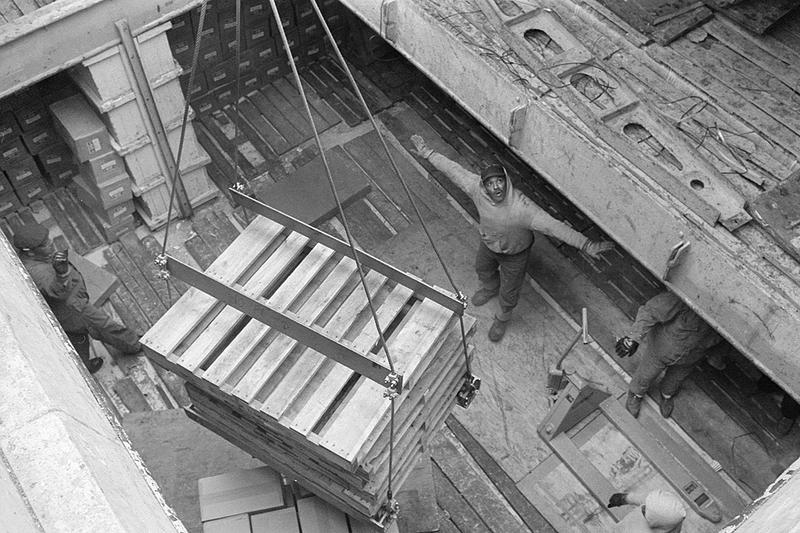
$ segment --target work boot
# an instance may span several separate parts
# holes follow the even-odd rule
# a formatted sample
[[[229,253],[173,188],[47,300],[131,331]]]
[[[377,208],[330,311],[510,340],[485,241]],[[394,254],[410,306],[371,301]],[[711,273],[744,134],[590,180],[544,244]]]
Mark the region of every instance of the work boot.
[[[86,364],[87,369],[89,370],[90,374],[94,374],[102,367],[104,362],[102,358],[96,357],[89,360]]]
[[[777,424],[776,429],[778,435],[783,436],[787,435],[791,431],[795,421],[795,419],[785,417],[781,417]]]
[[[490,289],[482,288],[475,292],[471,299],[472,303],[475,307],[479,307],[485,304],[492,298],[498,294],[499,290],[492,290]]]
[[[674,406],[674,396],[670,396],[668,397],[662,394],[661,395],[660,404],[659,404],[661,416],[665,418],[669,418],[673,412]]]
[[[506,330],[507,322],[494,318],[493,322],[488,333],[489,340],[493,342],[498,342],[502,339],[504,335]]]
[[[638,418],[640,411],[643,397],[638,396],[631,392],[628,393],[625,406],[627,410],[634,418]]]

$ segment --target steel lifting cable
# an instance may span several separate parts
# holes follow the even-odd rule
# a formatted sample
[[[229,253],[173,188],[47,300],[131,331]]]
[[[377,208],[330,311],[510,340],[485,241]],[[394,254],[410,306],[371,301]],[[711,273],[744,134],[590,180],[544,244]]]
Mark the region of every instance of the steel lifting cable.
[[[241,190],[247,190],[249,185],[244,177],[239,174],[239,152],[236,144],[238,139],[239,134],[240,114],[239,116],[238,106],[241,96],[241,45],[241,6],[242,0],[236,0],[236,6],[235,19],[236,31],[235,60],[237,65],[235,83],[235,100],[233,108],[234,112],[234,132],[231,150],[232,150],[233,170],[236,181],[237,188]],[[244,179],[244,185],[241,184]]]
[[[296,84],[304,105],[305,110],[315,138],[326,173],[330,187],[338,209],[348,243],[354,258],[359,276],[376,329],[392,375],[396,375],[395,368],[369,291],[358,255],[346,217],[332,175],[306,95],[278,10],[275,0],[269,0],[270,4],[283,45],[286,51]],[[387,513],[392,517],[397,511],[397,504],[393,498],[392,480],[393,476],[395,397],[399,391],[388,394],[390,401],[390,428],[387,497]],[[322,18],[317,6],[312,0],[312,4],[319,17]],[[330,40],[330,33],[323,19],[323,23]]]
[[[361,264],[343,208],[338,194],[321,140],[319,136],[300,76],[291,51],[285,31],[282,24],[275,0],[269,0],[280,36],[288,57],[292,72],[304,105],[305,110],[315,138],[326,173],[331,190],[341,217],[347,240],[357,267],[361,283],[364,289],[373,320],[378,331],[379,340],[387,359],[390,371],[395,372],[394,364],[389,353],[377,315],[366,282]]]
[[[459,300],[466,305],[466,298],[459,289],[433,239],[414,198],[395,161],[373,115],[368,106],[359,87],[356,82],[315,0],[309,0],[312,6],[341,65],[343,70],[355,92],[378,137],[394,171],[398,178],[411,204],[423,230],[449,282],[458,296]],[[462,339],[462,346],[466,363],[467,374],[471,374],[471,364],[469,359],[463,315],[462,313],[459,317]]]
[[[175,195],[177,188],[177,183],[180,178],[180,168],[190,107],[190,96],[194,83],[198,65],[200,45],[203,32],[208,0],[203,0],[201,5],[197,31],[194,46],[187,91],[188,95],[185,99],[178,149],[174,172],[171,182],[171,188],[166,221],[166,226],[160,254],[153,261],[160,270],[160,274],[167,284],[168,296],[171,304],[171,292],[169,284],[169,273],[166,267],[166,250]]]

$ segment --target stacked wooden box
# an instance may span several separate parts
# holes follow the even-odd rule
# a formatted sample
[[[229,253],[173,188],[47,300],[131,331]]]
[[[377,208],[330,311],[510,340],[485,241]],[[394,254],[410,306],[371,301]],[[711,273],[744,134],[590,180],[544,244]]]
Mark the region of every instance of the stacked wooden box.
[[[200,479],[198,485],[200,512],[204,533],[376,533],[380,530],[368,523],[353,519],[325,502],[283,479],[281,475],[268,467],[235,471]],[[391,531],[398,532],[395,526]]]
[[[199,62],[194,87],[188,89],[188,81],[194,45],[199,24],[199,8],[172,20],[173,26],[168,35],[174,56],[184,68],[182,83],[197,112],[206,113],[232,103],[236,93],[235,82],[238,69],[240,73],[240,92],[244,94],[290,73],[290,68],[268,0],[242,0],[240,62],[236,65],[236,4],[234,0],[213,0],[208,3],[200,45]],[[324,32],[309,2],[303,1],[277,0],[277,5],[291,50],[299,66],[318,58],[326,46]],[[338,0],[317,0],[322,12],[337,41],[346,35],[346,10]]]
[[[39,92],[34,86],[19,92],[0,102],[0,216],[6,215],[43,196],[49,187],[44,179],[48,179],[53,187],[61,186],[77,174],[78,170],[71,153],[54,129],[50,114]]]
[[[131,190],[131,181],[121,157],[112,149],[110,136],[105,126],[95,111],[82,95],[77,94],[53,103],[50,108],[57,129],[69,146],[71,152],[80,163],[80,175],[73,177],[75,185],[74,189],[108,242],[114,241],[123,233],[135,228],[134,209]]]
[[[390,401],[383,397],[384,388],[293,339],[198,290],[191,289],[141,338],[149,358],[184,377],[193,404],[188,413],[196,420],[284,474],[299,480],[305,487],[356,518],[380,520],[380,507],[385,504],[388,479]],[[206,271],[206,275],[242,291],[323,330],[328,335],[385,366],[385,355],[375,347],[379,340],[353,260],[263,217],[257,217]],[[466,369],[458,316],[452,311],[377,272],[369,270],[365,277],[397,372],[404,375],[405,390],[395,401],[393,488],[398,490],[453,405]],[[464,316],[468,340],[473,335],[474,319]]]
[[[69,71],[71,76],[99,112],[111,135],[111,145],[116,153],[123,158],[131,177],[136,209],[150,228],[154,229],[166,223],[172,179],[166,159],[155,142],[155,129],[149,119],[125,53],[121,46],[116,46],[86,60]],[[166,35],[170,23],[159,26],[136,37],[139,53],[160,119],[166,131],[173,158],[177,159],[185,101],[179,78],[181,68],[173,58]],[[197,140],[190,117],[186,129],[180,165],[181,179],[191,206],[197,206],[215,197],[219,192],[209,179],[205,167],[211,161]],[[173,209],[174,217],[179,214],[178,209]]]

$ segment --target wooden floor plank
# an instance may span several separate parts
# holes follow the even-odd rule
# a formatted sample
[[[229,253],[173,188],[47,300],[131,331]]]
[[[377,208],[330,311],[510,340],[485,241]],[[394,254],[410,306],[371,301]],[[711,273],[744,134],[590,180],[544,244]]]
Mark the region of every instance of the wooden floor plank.
[[[55,192],[46,194],[43,198],[43,200],[50,213],[69,242],[72,249],[78,254],[83,255],[90,250],[85,240],[81,237],[73,226],[68,217],[58,198],[66,193],[61,189]]]
[[[148,279],[137,267],[135,261],[120,243],[116,242],[109,247],[113,253],[108,254],[107,258],[113,255],[115,259],[111,265],[117,270],[122,280],[137,299],[141,307],[145,312],[150,323],[156,323],[166,310],[167,306],[160,300],[159,295]],[[135,284],[136,290],[132,290],[131,282]],[[119,273],[120,269],[125,273]]]
[[[267,165],[274,164],[277,160],[277,154],[263,138],[259,132],[254,128],[246,118],[241,110],[235,108],[231,105],[224,107],[224,111],[230,120],[234,121],[238,113],[239,117],[239,127],[247,138],[253,145],[267,162]]]
[[[291,148],[299,145],[305,140],[305,136],[291,123],[283,116],[273,103],[268,100],[261,91],[253,91],[247,95],[248,99],[256,106],[264,119],[274,126],[287,141]]]
[[[325,120],[330,128],[342,122],[342,118],[317,92],[308,82],[301,77],[304,91],[309,102]],[[284,85],[279,79],[277,86],[285,95],[289,93],[289,89],[283,89]],[[297,93],[297,89],[292,85],[291,90]]]
[[[232,241],[228,239],[228,235],[222,235],[218,228],[216,228],[210,219],[210,215],[195,217],[192,223],[192,228],[195,233],[202,238],[211,250],[215,258],[225,250]]]
[[[307,68],[302,71],[301,75],[304,81],[308,83],[325,101],[351,127],[355,126],[362,122],[361,116],[353,112],[332,88],[327,85],[325,81],[321,80],[313,70]]]
[[[61,197],[61,201],[68,215],[73,222],[75,227],[82,236],[91,250],[101,246],[105,243],[104,239],[100,236],[95,226],[86,215],[86,208],[80,201],[76,199],[69,189],[65,189],[65,194]]]
[[[152,234],[148,234],[141,239],[142,244],[147,252],[147,253],[151,263],[156,256],[160,255],[162,247],[161,245]],[[182,281],[174,277],[170,277],[169,280],[171,288],[175,291],[172,295],[172,300],[169,305],[172,305],[179,295],[184,293],[189,287]]]
[[[110,294],[108,300],[110,304],[119,316],[123,324],[135,332],[139,335],[143,334],[148,330],[150,326],[144,314],[138,307],[135,301],[126,288],[122,287],[118,287],[114,293]]]
[[[139,388],[130,377],[126,377],[115,382],[114,386],[114,390],[130,412],[143,412],[152,410],[144,396]]]
[[[376,216],[374,212],[366,205],[364,201],[357,201],[344,209],[344,211],[347,221],[354,238],[359,244],[368,249],[378,246],[390,239],[393,235],[384,222]]]
[[[310,68],[319,80],[332,89],[342,103],[346,106],[353,116],[357,117],[359,123],[367,118],[360,103],[350,89],[348,85],[343,85],[331,71],[330,67],[323,62],[311,64]],[[365,99],[372,110],[371,102],[371,98],[365,94]],[[354,126],[358,123],[348,123],[349,125]]]
[[[133,260],[131,267],[135,266],[157,295],[165,310],[172,305],[165,280],[158,276],[157,268],[153,263],[152,258],[140,241],[135,232],[128,232],[120,236],[119,241],[129,257]]]
[[[260,93],[277,109],[284,118],[295,127],[302,136],[303,142],[311,138],[313,134],[304,108],[302,107],[296,107],[290,102],[272,85],[268,84],[260,89]]]
[[[232,162],[228,158],[228,157],[214,140],[208,130],[200,123],[195,125],[195,132],[201,145],[211,157],[212,161],[224,178],[224,184],[217,183],[221,189],[227,188],[237,182],[237,175],[234,171]]]
[[[217,122],[212,114],[199,115],[198,121],[204,126],[205,130],[217,144],[217,148],[216,152],[225,154],[225,158],[232,166],[233,162],[232,152],[234,145],[238,151],[240,142],[244,140],[241,131],[239,138],[234,142],[223,130]],[[255,167],[251,164],[249,160],[240,153],[236,160],[240,171],[249,178],[255,177],[257,174]]]
[[[261,137],[268,145],[274,153],[280,155],[292,148],[289,142],[276,127],[263,117],[258,109],[249,98],[243,98],[239,104],[239,108],[248,123],[259,133]]]
[[[321,132],[327,130],[340,120],[336,114],[327,105],[326,114],[321,113],[318,108],[326,109],[321,105],[325,102],[309,91],[306,96],[317,129]],[[290,102],[292,106],[300,112],[305,114],[305,109],[302,98],[294,85],[285,78],[273,81],[272,86],[285,98]]]
[[[206,270],[213,262],[217,255],[216,251],[207,243],[203,239],[199,234],[196,234],[185,241],[184,245],[191,256],[200,267],[202,270]]]
[[[444,474],[441,469],[434,461],[432,467],[434,482],[436,489],[437,500],[441,508],[447,510],[450,519],[461,532],[484,533],[492,533],[492,532],[477,513],[472,509],[462,496]]]

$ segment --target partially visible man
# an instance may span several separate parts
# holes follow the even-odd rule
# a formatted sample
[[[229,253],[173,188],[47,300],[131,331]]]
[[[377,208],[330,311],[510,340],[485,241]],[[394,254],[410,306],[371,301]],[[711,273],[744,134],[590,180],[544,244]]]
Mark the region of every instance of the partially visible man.
[[[135,332],[117,323],[106,313],[90,303],[83,277],[69,261],[67,250],[56,251],[47,229],[39,224],[29,224],[19,228],[13,239],[15,247],[19,250],[20,258],[87,368],[92,373],[98,372],[104,361],[100,358],[90,358],[90,336],[110,345],[125,354],[134,354],[141,351],[141,345]]]
[[[609,508],[625,505],[639,505],[638,509],[632,511],[619,522],[613,530],[616,533],[648,533],[652,532],[667,533],[680,533],[686,513],[683,503],[679,497],[672,492],[656,489],[643,496],[633,493],[616,493],[611,496],[607,506]]]
[[[626,408],[634,417],[638,417],[644,395],[662,371],[666,370],[660,385],[660,412],[664,418],[670,417],[674,407],[674,397],[682,383],[705,356],[708,349],[721,341],[722,337],[675,295],[669,292],[662,292],[649,300],[638,310],[636,319],[631,328],[630,333],[617,341],[615,348],[618,357],[632,356],[643,341],[647,341],[644,353],[629,385]]]
[[[480,307],[499,294],[500,313],[496,313],[488,334],[490,341],[497,342],[501,340],[518,300],[525,277],[530,249],[534,241],[533,231],[538,231],[558,239],[583,251],[594,258],[613,248],[613,244],[605,241],[595,242],[563,223],[553,218],[521,192],[514,189],[503,167],[498,164],[489,165],[479,175],[469,171],[443,155],[433,151],[420,135],[413,135],[414,153],[427,160],[447,176],[471,198],[478,211],[481,240],[475,262],[475,268],[482,287],[472,296],[472,304]]]

